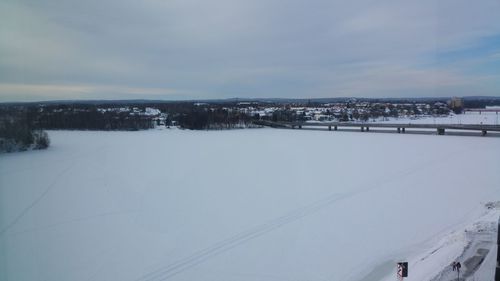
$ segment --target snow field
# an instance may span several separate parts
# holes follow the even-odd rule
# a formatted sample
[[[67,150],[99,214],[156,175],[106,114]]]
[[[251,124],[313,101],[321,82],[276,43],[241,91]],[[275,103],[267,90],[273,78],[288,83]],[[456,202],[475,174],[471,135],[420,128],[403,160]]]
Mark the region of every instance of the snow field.
[[[380,264],[409,257],[429,246],[429,240],[452,229],[483,211],[482,203],[500,198],[500,138],[388,134],[360,134],[353,132],[341,132],[258,129],[223,131],[186,131],[173,129],[138,132],[50,132],[51,146],[48,150],[0,155],[0,280],[284,280],[359,280]]]

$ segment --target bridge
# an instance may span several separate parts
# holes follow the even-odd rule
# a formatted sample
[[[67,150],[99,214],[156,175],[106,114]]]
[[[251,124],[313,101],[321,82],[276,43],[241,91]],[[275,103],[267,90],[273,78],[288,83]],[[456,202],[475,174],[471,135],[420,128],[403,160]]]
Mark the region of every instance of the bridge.
[[[431,129],[436,131],[438,135],[444,135],[446,130],[476,131],[480,133],[480,135],[485,136],[489,132],[500,132],[500,125],[474,124],[416,124],[408,123],[360,122],[274,122],[261,120],[261,121],[254,122],[259,125],[279,128],[300,129],[308,127],[324,127],[325,129],[337,131],[340,127],[353,128],[358,128],[361,132],[370,131],[370,128],[378,128],[393,129],[398,133],[406,133],[407,129],[421,130],[423,129],[427,130]]]
[[[483,112],[494,112],[498,115],[499,111],[500,113],[500,108],[469,108],[462,110],[465,112],[478,112],[480,115]]]

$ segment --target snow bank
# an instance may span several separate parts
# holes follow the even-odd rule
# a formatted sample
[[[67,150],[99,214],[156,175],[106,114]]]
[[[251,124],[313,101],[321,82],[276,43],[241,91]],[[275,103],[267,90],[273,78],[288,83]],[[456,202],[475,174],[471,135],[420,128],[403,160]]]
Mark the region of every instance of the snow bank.
[[[405,280],[409,281],[418,280],[445,281],[456,280],[458,275],[452,268],[451,263],[457,261],[462,264],[460,280],[489,281],[494,279],[496,263],[497,233],[498,220],[500,215],[499,203],[494,204],[488,203],[488,208],[480,216],[469,221],[465,221],[455,227],[455,229],[443,235],[439,235],[429,241],[429,247],[422,247],[419,253],[412,256],[405,260],[409,262],[409,276]],[[395,280],[396,272],[394,263],[391,272],[383,281],[390,281]]]

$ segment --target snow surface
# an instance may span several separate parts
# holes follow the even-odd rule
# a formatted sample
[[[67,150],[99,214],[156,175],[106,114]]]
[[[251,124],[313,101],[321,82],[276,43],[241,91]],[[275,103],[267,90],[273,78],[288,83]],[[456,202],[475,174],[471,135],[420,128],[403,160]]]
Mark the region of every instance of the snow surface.
[[[323,280],[337,281],[378,280],[391,273],[395,261],[409,260],[439,245],[435,240],[464,227],[484,212],[483,203],[500,199],[500,138],[391,134],[361,134],[354,132],[343,132],[258,129],[219,131],[188,131],[172,129],[135,132],[49,132],[52,146],[47,150],[0,155],[0,280],[12,281],[61,280]],[[377,279],[366,279],[371,273]]]

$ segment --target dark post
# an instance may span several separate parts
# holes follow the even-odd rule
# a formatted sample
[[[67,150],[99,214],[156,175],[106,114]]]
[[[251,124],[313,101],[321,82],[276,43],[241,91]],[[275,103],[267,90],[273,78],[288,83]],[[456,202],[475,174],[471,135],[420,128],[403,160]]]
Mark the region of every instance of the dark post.
[[[405,133],[405,128],[403,126],[402,131],[402,133]]]
[[[329,124],[328,129],[330,132],[332,128],[331,129],[331,125],[330,126]]]
[[[338,129],[338,127],[336,126],[334,126],[334,130],[337,131]]]

